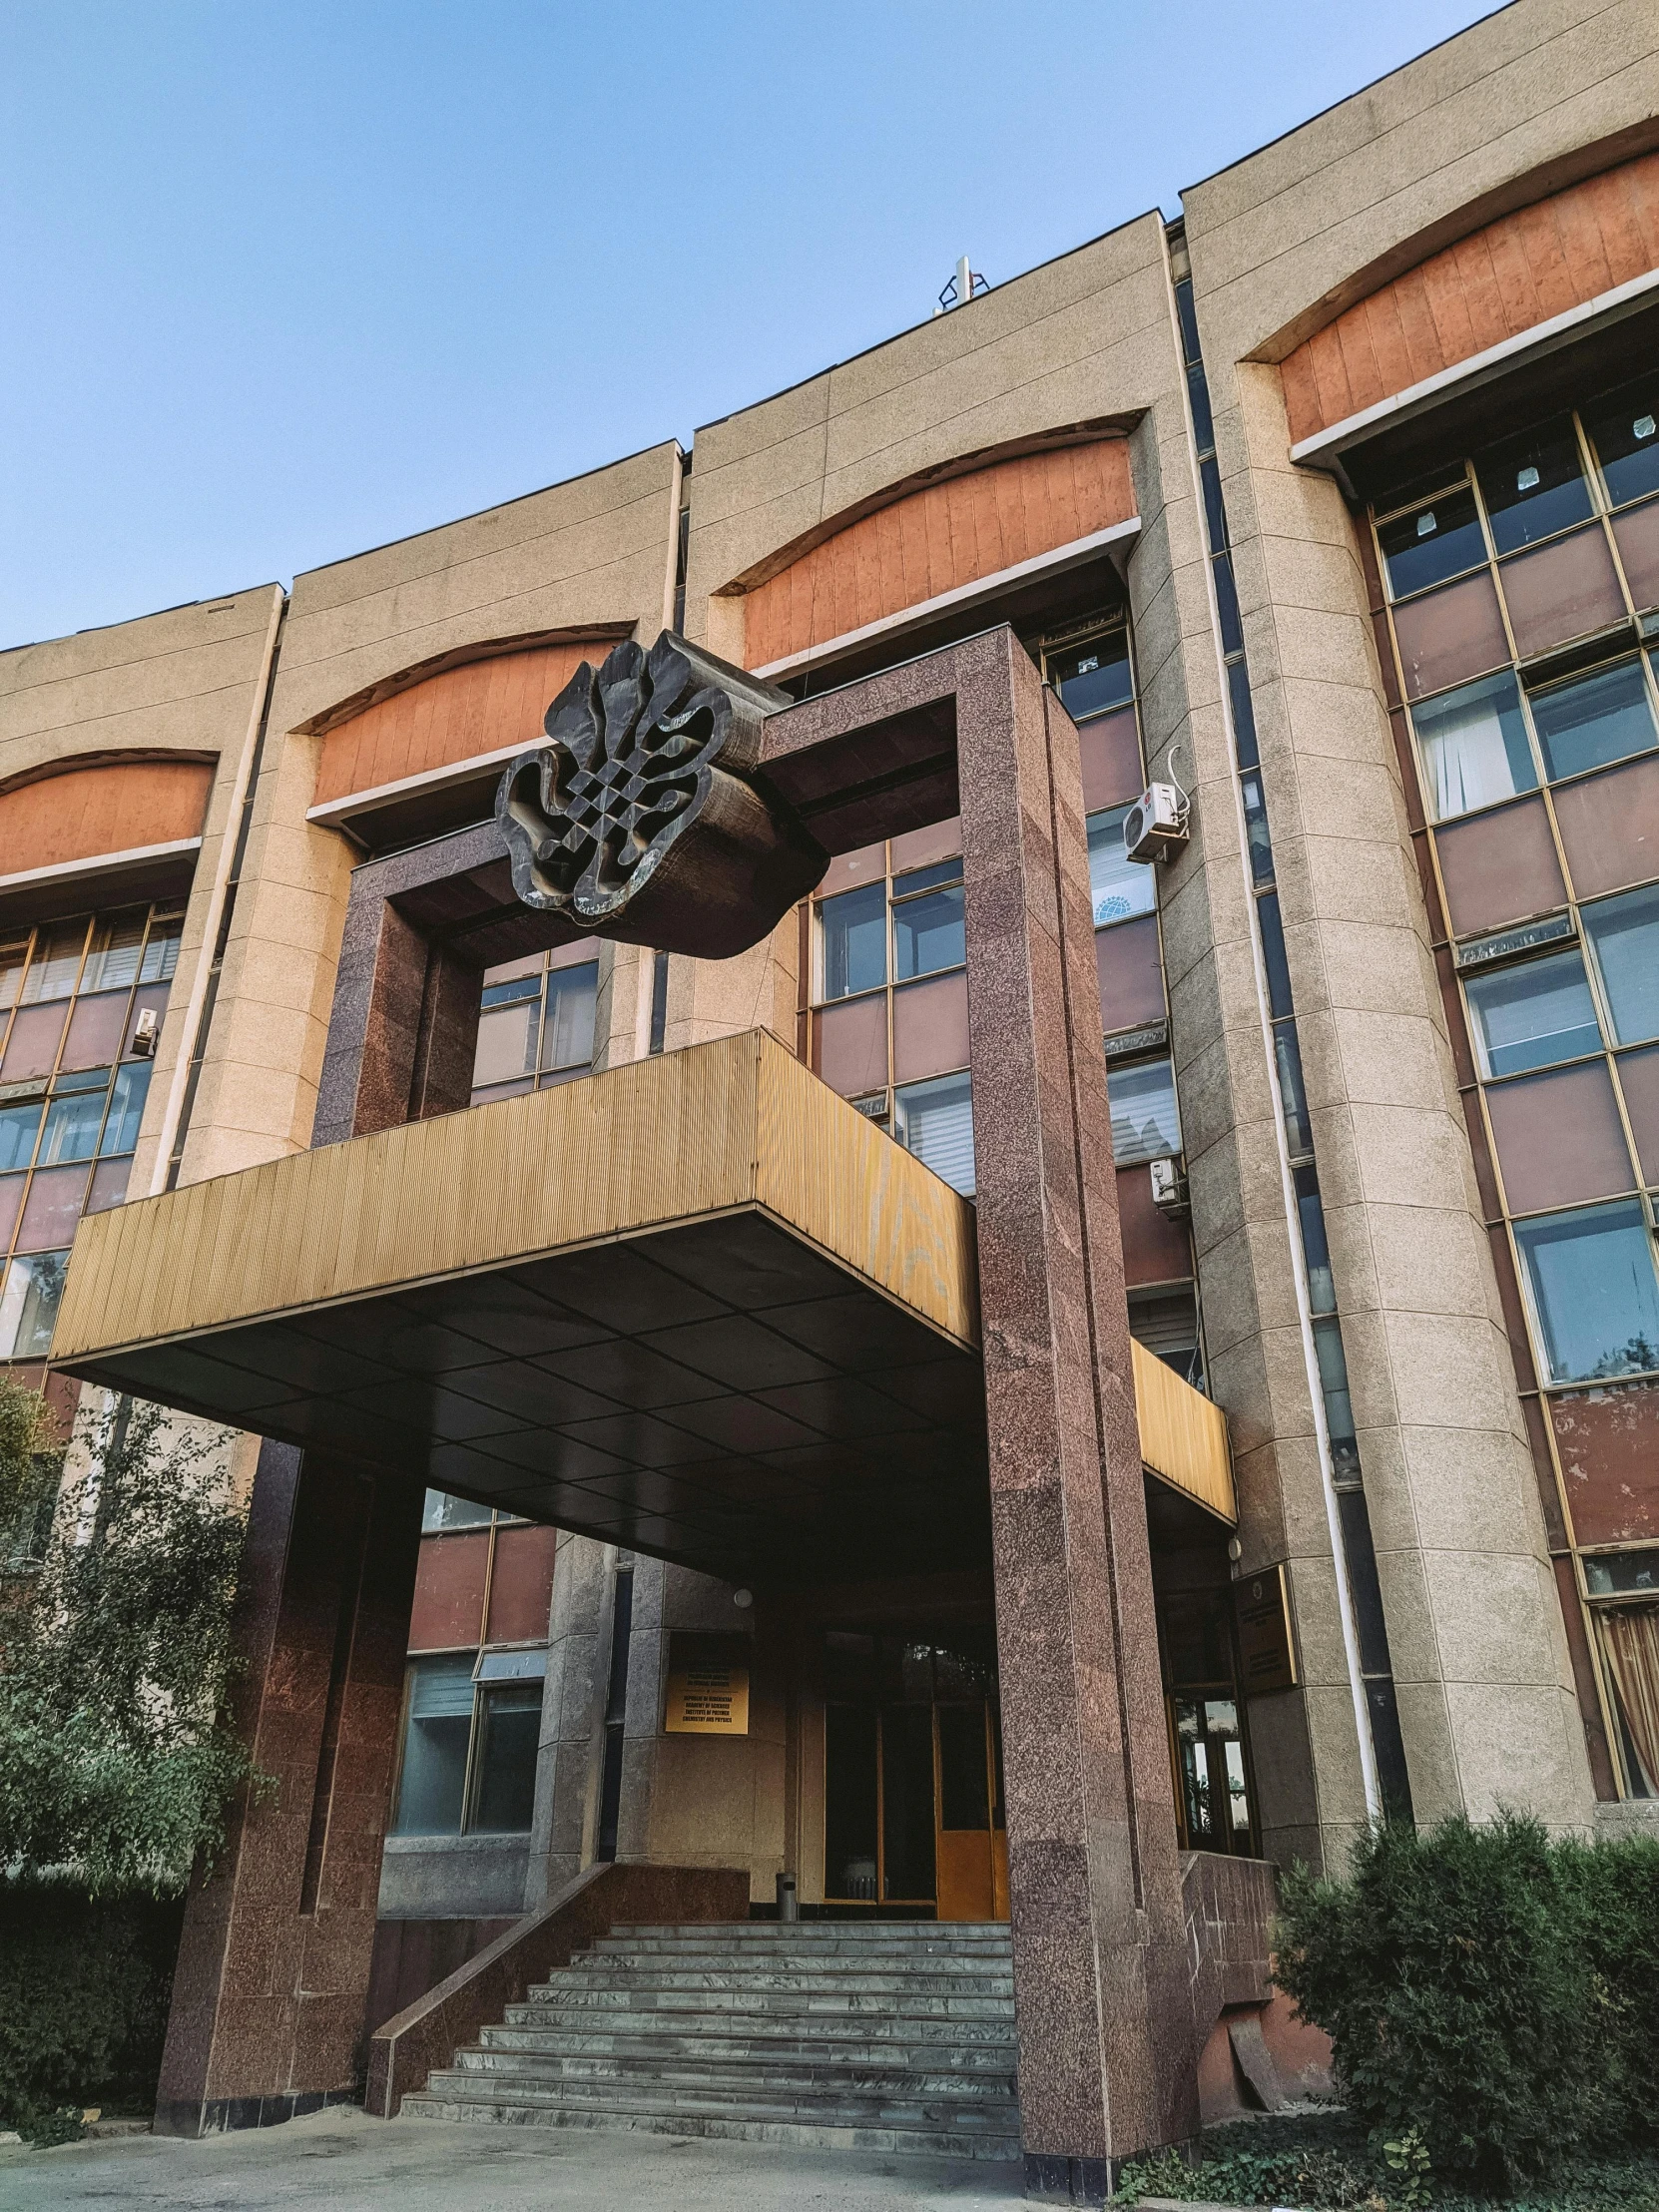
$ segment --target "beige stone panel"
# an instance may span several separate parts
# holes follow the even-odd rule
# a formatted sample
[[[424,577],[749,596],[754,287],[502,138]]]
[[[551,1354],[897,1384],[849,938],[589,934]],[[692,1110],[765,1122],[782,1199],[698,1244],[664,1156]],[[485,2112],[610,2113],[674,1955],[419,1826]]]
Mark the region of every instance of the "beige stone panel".
[[[1415,1545],[1399,1548],[1378,1547],[1377,1556],[1380,1585],[1388,1632],[1390,1660],[1395,1684],[1440,1685],[1445,1671],[1427,1579],[1425,1556]],[[1437,1727],[1444,1731],[1443,1693]]]
[[[1271,605],[1282,622],[1287,613],[1312,613],[1336,618],[1338,629],[1318,642],[1317,655],[1324,676],[1335,666],[1336,680],[1363,680],[1368,658],[1366,630],[1348,627],[1365,584],[1353,546],[1265,533],[1250,540],[1253,577],[1261,576],[1263,604]],[[1295,654],[1282,648],[1281,669],[1287,677],[1302,674]]]
[[[1408,1423],[1398,1431],[1417,1530],[1424,1545],[1443,1550],[1537,1551],[1541,1544],[1541,1526],[1531,1457],[1522,1439],[1506,1431],[1418,1426]]]
[[[1239,1510],[1238,1538],[1242,1547],[1236,1573],[1246,1575],[1285,1558],[1290,1548],[1278,1447],[1268,1442],[1248,1452],[1234,1454],[1234,1478]]]
[[[1427,1828],[1463,1810],[1450,1711],[1444,1687],[1438,1680],[1395,1680],[1395,1698],[1411,1796],[1413,1819],[1419,1828]]]
[[[1306,1692],[1309,1732],[1313,1744],[1322,1826],[1365,1825],[1368,1814],[1352,1691],[1344,1668],[1339,1678],[1316,1678],[1310,1673]],[[1334,1578],[1327,1562],[1316,1569],[1299,1561],[1292,1564],[1293,1586],[1308,1582],[1316,1572],[1330,1585],[1319,1594],[1321,1604],[1335,1610]],[[1299,1628],[1306,1601],[1298,1597]]]
[[[1448,1110],[1440,1056],[1441,1034],[1426,1013],[1403,1015],[1339,1009],[1329,1014],[1314,1013],[1302,1024],[1304,1064],[1312,1096],[1322,1100],[1344,1099],[1361,1106],[1406,1109],[1432,1120],[1445,1120]]]
[[[594,1068],[598,1072],[645,1057],[648,1049],[652,983],[653,952],[644,947],[601,942],[596,997]]]
[[[1297,762],[1319,760],[1382,769],[1397,787],[1397,767],[1387,730],[1373,687],[1342,679],[1336,681],[1286,674],[1280,678],[1284,722],[1294,731]]]
[[[1310,1424],[1305,1434],[1281,1437],[1277,1445],[1284,1496],[1284,1511],[1287,1536],[1287,1556],[1331,1559],[1331,1537],[1319,1445]]]
[[[1391,1428],[1399,1414],[1382,1318],[1374,1311],[1358,1309],[1341,1313],[1341,1330],[1353,1416],[1362,1444],[1362,1461],[1365,1434],[1369,1431]]]
[[[1512,1432],[1515,1402],[1513,1374],[1504,1344],[1488,1321],[1451,1314],[1417,1314],[1394,1311],[1383,1317],[1390,1361],[1397,1381],[1401,1420],[1410,1425]]]
[[[1659,72],[1650,7],[1641,0],[1601,7],[1592,0],[1524,0],[1487,18],[1183,196],[1206,347],[1233,361],[1261,347],[1323,299],[1347,305],[1349,278],[1416,239],[1438,247],[1458,235],[1457,212],[1490,196],[1494,214],[1519,180],[1620,132],[1645,133],[1659,107]]]
[[[1479,1227],[1463,1211],[1441,1212],[1421,1208],[1379,1206],[1365,1210],[1370,1222],[1369,1245],[1377,1304],[1389,1310],[1425,1314],[1454,1314],[1489,1325],[1492,1321],[1490,1259]]]
[[[1558,1689],[1559,1677],[1541,1598],[1548,1594],[1542,1579],[1547,1571],[1542,1562],[1526,1554],[1488,1551],[1427,1551],[1420,1554],[1432,1605],[1440,1667],[1446,1681],[1500,1687],[1529,1685]]]
[[[1263,1292],[1280,1293],[1270,1318],[1274,1326],[1284,1326],[1283,1296],[1289,1289],[1288,1283],[1260,1282],[1254,1270],[1251,1232],[1241,1226],[1208,1247],[1201,1256],[1205,1345],[1211,1364],[1225,1357],[1237,1347],[1250,1344],[1258,1335],[1264,1320],[1261,1301]]]
[[[1591,1829],[1593,1800],[1582,1726],[1574,1705],[1558,1690],[1545,1685],[1453,1682],[1447,1684],[1447,1702],[1457,1754],[1463,1807],[1472,1821],[1490,1820],[1506,1808],[1534,1813],[1555,1831],[1587,1834]]]
[[[1417,938],[1419,949],[1413,956],[1421,984],[1415,1010],[1441,1014],[1431,958],[1427,965],[1427,928],[1420,890],[1408,849],[1394,841],[1360,847],[1353,840],[1311,839],[1301,853],[1300,881],[1303,910],[1319,914],[1327,927],[1352,921],[1407,929]],[[1404,950],[1396,947],[1395,958],[1405,959]]]
[[[374,684],[436,656],[488,640],[597,622],[629,622],[650,640],[663,626],[673,552],[679,476],[679,450],[671,442],[544,492],[296,577],[273,709],[273,727],[285,731]]]
[[[796,957],[800,932],[793,911],[769,937],[745,953],[723,960],[672,959],[670,965],[665,1048],[671,1050],[756,1028],[768,1028],[792,1053],[796,1047]]]
[[[275,586],[265,586],[213,601],[0,653],[0,779],[82,752],[144,750],[225,752],[240,749],[264,655]]]
[[[1334,917],[1323,907],[1318,930],[1322,968],[1331,1001],[1346,1014],[1426,1023],[1443,1040],[1443,1025],[1433,1019],[1433,1004],[1425,997],[1421,939],[1403,914],[1398,922],[1371,919],[1364,913],[1367,887],[1385,892],[1398,884],[1385,851],[1362,847],[1353,871],[1355,915]],[[1333,860],[1323,839],[1316,848],[1326,865],[1321,873],[1339,881],[1345,872]]]

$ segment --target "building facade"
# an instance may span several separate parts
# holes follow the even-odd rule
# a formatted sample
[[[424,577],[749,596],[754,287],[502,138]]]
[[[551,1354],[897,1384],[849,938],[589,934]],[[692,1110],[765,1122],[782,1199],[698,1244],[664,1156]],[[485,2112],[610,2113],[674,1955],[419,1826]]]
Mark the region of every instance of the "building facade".
[[[164,2091],[189,2125],[253,2097],[339,2091],[382,2016],[598,1863],[746,1870],[757,1911],[792,1874],[807,1912],[1013,1923],[1027,2153],[1097,2162],[1181,2132],[1192,2112],[1176,1853],[1336,1865],[1367,1820],[1529,1808],[1563,1832],[1647,1819],[1659,1798],[1659,51],[1651,9],[1521,0],[1184,196],[793,389],[564,485],[268,588],[0,656],[0,1355],[58,1391],[131,1385],[264,1436],[251,1538],[268,1673],[249,1713],[302,1864],[297,1962],[338,1887],[334,1978],[248,1983],[236,1896],[194,1910]],[[736,1245],[699,1273],[641,1243],[630,1261],[697,1287],[656,1321],[558,1277],[589,1335],[523,1346],[436,1305],[432,1285],[490,1272],[432,1188],[432,1246],[356,1278],[343,1320],[226,1374],[207,1339],[345,1297],[346,1270],[213,1309],[145,1304],[121,1273],[162,1252],[195,1186],[279,1211],[302,1170],[366,1219],[413,1163],[386,1133],[428,1130],[482,1225],[527,1154],[619,1192],[651,1130],[690,1184],[740,1041],[792,1066],[843,1114],[784,1220],[887,1301],[892,1347],[843,1352]],[[493,813],[498,783],[580,668],[667,631],[770,688],[761,782],[822,844],[823,880],[747,949],[717,960],[511,915]],[[1077,1927],[1134,1920],[1136,2046],[1114,2134],[1037,2027],[1067,1945],[1042,1917],[1037,1773],[1075,1728],[1079,1806],[1112,1770],[1134,1893],[1088,1891]],[[1052,1465],[1106,1493],[1104,1565],[1043,1581],[1014,1529],[1030,1331],[1097,1379],[1081,1444],[1056,1380]],[[920,1293],[828,1225],[830,1159],[940,1251],[977,1248],[978,1305]],[[306,1601],[353,1634],[316,1633],[317,1698],[271,1703],[303,1528],[357,1566]],[[607,1249],[739,1207],[711,1168],[704,1204],[566,1215],[537,1252]],[[1185,830],[1161,862],[1130,858],[1124,824],[1149,784],[1175,793]],[[687,1722],[708,1668],[744,1689],[743,1728]],[[717,1341],[716,1304],[764,1324],[770,1367]],[[1066,1203],[1052,1183],[1062,1123],[1077,1149]],[[1065,1204],[1086,1227],[1074,1311]],[[1046,1624],[1066,1618],[1066,1692]]]

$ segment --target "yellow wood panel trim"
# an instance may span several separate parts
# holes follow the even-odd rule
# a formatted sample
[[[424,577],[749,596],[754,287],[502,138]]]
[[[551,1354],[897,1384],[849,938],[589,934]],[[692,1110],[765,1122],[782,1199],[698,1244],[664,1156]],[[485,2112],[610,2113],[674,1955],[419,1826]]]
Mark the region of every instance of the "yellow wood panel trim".
[[[763,1032],[751,1032],[628,1065],[571,1084],[280,1159],[100,1214],[80,1224],[53,1347],[57,1362],[339,1301],[763,1203],[785,1224],[966,1346],[978,1343],[972,1212],[964,1201],[835,1096]]]
[[[1136,1405],[1143,1461],[1155,1474],[1233,1524],[1238,1517],[1225,1415],[1221,1407],[1192,1387],[1137,1341],[1131,1341]]]
[[[857,1114],[773,1039],[761,1032],[758,1196],[769,1210],[806,1232],[813,1241],[966,1346],[978,1349],[979,1327],[974,1219],[972,1206],[898,1145]]]

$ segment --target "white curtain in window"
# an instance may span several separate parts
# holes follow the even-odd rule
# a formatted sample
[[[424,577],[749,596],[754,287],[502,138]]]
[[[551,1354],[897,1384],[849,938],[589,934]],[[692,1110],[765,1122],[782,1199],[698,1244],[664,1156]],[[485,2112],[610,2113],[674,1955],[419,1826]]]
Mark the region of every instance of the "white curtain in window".
[[[1516,744],[1524,755],[1525,740],[1511,680],[1501,679],[1471,686],[1414,711],[1414,718],[1435,818],[1442,821],[1508,798],[1533,782],[1529,771],[1518,782],[1514,768]]]

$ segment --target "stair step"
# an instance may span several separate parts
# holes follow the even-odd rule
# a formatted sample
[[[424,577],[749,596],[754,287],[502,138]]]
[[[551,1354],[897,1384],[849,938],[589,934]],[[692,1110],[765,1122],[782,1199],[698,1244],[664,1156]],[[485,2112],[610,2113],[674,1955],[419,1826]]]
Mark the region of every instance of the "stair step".
[[[587,2097],[565,2086],[544,2093],[518,2083],[506,2098],[489,2081],[439,2073],[427,2091],[404,2099],[401,2110],[410,2117],[637,2130],[828,2147],[848,2147],[969,2158],[1009,2158],[1018,2154],[1017,2119],[1010,2108],[986,2115],[983,2125],[968,2124],[965,2115],[920,2105],[884,2107],[869,2099],[867,2111],[832,2104],[828,2111],[800,2110],[767,2102],[631,2096],[622,2102],[607,2090]]]
[[[1015,2158],[1019,2149],[1011,1948],[1006,1924],[834,1923],[637,1926],[614,1929],[489,2026],[401,2107],[411,2118],[608,2129],[981,2159]]]
[[[795,2094],[912,2099],[1013,2100],[1014,2075],[1006,2069],[956,2070],[858,2062],[824,2063],[776,2056],[755,2058],[553,2053],[504,2047],[493,2040],[456,2053],[451,2072],[484,2073],[552,2083],[562,2081],[660,2082],[664,2087],[722,2089],[731,2094]]]

